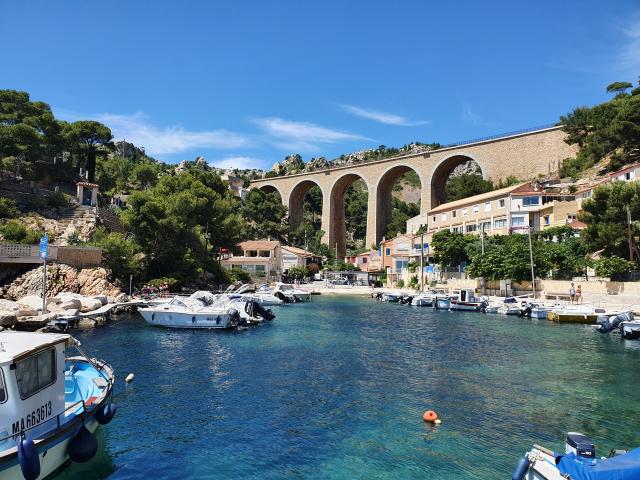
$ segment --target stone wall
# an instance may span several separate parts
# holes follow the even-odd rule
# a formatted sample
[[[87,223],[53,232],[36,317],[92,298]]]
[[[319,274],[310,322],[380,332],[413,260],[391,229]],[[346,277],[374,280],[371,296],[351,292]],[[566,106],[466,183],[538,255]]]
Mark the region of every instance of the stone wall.
[[[102,262],[102,252],[101,248],[91,247],[58,246],[56,262],[80,268],[99,266]]]

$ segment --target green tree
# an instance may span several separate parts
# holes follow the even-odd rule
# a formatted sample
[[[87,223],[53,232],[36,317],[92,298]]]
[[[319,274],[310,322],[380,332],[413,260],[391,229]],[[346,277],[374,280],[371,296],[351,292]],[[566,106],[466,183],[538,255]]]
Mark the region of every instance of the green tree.
[[[595,263],[595,271],[598,276],[611,278],[613,280],[628,272],[634,268],[634,264],[626,259],[614,255],[610,257],[603,257]]]
[[[4,197],[0,197],[0,219],[9,219],[18,217],[21,214],[16,205],[16,202],[8,198]]]
[[[467,249],[470,243],[478,241],[478,237],[472,236],[446,230],[442,230],[433,234],[432,238],[431,247],[433,251],[435,262],[443,266],[457,266],[469,260]]]
[[[143,275],[142,254],[142,248],[135,241],[126,238],[123,234],[114,232],[108,233],[104,227],[99,227],[94,233],[91,239],[90,243],[102,249],[103,261],[111,270],[113,277],[121,281],[123,284],[128,285],[131,274],[137,281],[141,280]]]
[[[453,201],[491,191],[494,189],[491,181],[484,179],[481,175],[475,174],[467,174],[449,178],[445,187],[445,193],[447,202]]]
[[[582,235],[586,243],[588,251],[593,252],[603,250],[605,256],[612,256],[627,257],[629,249],[628,244],[627,213],[628,208],[632,219],[640,219],[640,182],[614,182],[595,188],[591,198],[584,201],[582,205],[582,211],[579,215],[579,219],[587,224],[587,228],[583,231]],[[635,239],[640,232],[637,222],[632,224],[632,234]]]
[[[95,181],[96,167],[96,157],[100,148],[110,146],[113,137],[109,128],[97,121],[84,120],[74,122],[65,126],[63,134],[70,147],[84,157],[86,169],[88,173],[88,179],[91,183]]]
[[[159,168],[157,164],[149,162],[144,162],[135,166],[132,171],[131,176],[136,185],[143,189],[146,189],[153,186],[157,183],[159,174]]]
[[[619,94],[623,93],[627,90],[632,88],[633,86],[634,85],[628,82],[614,82],[610,84],[609,84],[606,89],[608,93],[615,93],[619,95]]]
[[[259,189],[252,189],[244,200],[242,207],[242,212],[245,220],[249,222],[249,236],[255,239],[266,238],[268,237],[275,240],[284,241],[288,231],[288,226],[286,220],[287,209],[282,202],[277,192],[267,193]]]

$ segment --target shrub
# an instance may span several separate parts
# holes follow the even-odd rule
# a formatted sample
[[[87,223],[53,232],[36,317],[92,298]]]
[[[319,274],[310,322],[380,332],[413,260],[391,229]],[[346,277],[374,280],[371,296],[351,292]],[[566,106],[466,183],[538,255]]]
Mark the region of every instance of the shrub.
[[[16,202],[8,198],[4,197],[0,197],[0,218],[7,219],[19,217],[20,213],[16,205]]]
[[[399,288],[403,288],[405,284],[403,279],[399,279],[396,284],[397,287]]]
[[[27,228],[19,222],[14,220],[9,220],[0,230],[6,242],[10,242],[24,244],[37,244],[43,234],[43,232]]]
[[[228,273],[229,278],[232,282],[236,282],[249,283],[251,280],[250,274],[242,269],[232,268],[234,269],[229,270]]]
[[[596,275],[603,277],[607,277],[612,279],[620,277],[622,274],[627,273],[634,267],[633,263],[627,260],[617,256],[611,256],[609,257],[604,257],[597,261],[595,265]]]
[[[176,288],[180,282],[176,279],[171,277],[160,277],[162,278],[157,278],[149,280],[147,283],[156,287],[159,288],[161,285],[166,284],[169,286],[170,290],[175,290],[175,286]]]
[[[307,269],[309,273],[309,275],[314,275],[318,273],[319,273],[320,269],[319,265],[315,263],[311,263],[307,265]]]
[[[68,196],[61,192],[52,192],[46,196],[46,200],[48,206],[52,208],[68,206],[69,202]]]

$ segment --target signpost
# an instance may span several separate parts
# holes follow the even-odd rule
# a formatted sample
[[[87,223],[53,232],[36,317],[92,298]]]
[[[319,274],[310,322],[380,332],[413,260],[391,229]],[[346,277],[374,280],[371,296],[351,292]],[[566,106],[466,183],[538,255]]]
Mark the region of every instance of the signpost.
[[[39,257],[43,259],[43,275],[42,298],[42,314],[46,313],[46,302],[47,274],[47,265],[48,251],[49,241],[48,236],[46,233],[40,240],[39,253]]]

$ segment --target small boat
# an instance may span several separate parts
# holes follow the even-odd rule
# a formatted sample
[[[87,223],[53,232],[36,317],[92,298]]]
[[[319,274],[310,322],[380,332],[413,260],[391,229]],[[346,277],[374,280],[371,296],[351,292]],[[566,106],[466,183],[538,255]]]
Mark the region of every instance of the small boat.
[[[22,479],[33,480],[47,477],[71,461],[86,462],[96,454],[98,446],[93,434],[100,424],[107,424],[115,414],[115,406],[112,402],[114,378],[113,368],[105,362],[89,357],[80,348],[80,344],[70,335],[62,334],[14,332],[0,332],[0,404],[0,424],[3,428],[0,432],[0,479]]]
[[[565,306],[558,304],[548,305],[542,304],[538,304],[532,308],[531,315],[532,318],[541,319],[546,320],[548,312],[556,312],[562,310]]]
[[[439,310],[449,310],[451,305],[451,299],[448,295],[444,296],[435,295],[435,299],[433,305],[434,309]]]
[[[619,328],[620,328],[620,332],[623,337],[628,340],[636,340],[640,339],[640,320],[632,320],[630,321],[625,321],[621,322]]]
[[[564,480],[568,479],[579,480],[630,480],[640,478],[640,447],[630,451],[622,450],[612,450],[608,458],[597,458],[595,447],[591,439],[584,435],[576,432],[569,432],[566,439],[565,453],[558,453],[538,445],[534,445],[531,451],[527,452],[517,465],[512,475],[512,480]]]
[[[275,287],[273,291],[273,295],[282,300],[286,303],[292,303],[307,302],[311,300],[311,296],[310,292],[297,288],[294,285],[278,282]]]
[[[450,310],[473,311],[478,311],[482,303],[479,299],[475,297],[475,293],[474,289],[460,289],[458,294],[454,293],[454,297],[450,301]]]
[[[621,335],[625,338],[633,339],[633,329],[636,322],[640,334],[640,322],[634,320],[634,316],[633,312],[630,311],[610,316],[602,315],[598,317],[596,330],[600,333],[608,333],[619,328]],[[625,332],[623,324],[629,325],[628,330],[625,334]]]
[[[188,297],[175,297],[167,303],[159,305],[142,308],[138,310],[148,324],[158,326],[173,328],[220,329],[233,328],[241,323],[240,313],[237,308],[213,305],[214,300],[207,301],[202,298],[201,292],[196,292]]]
[[[433,292],[422,292],[412,298],[411,305],[414,306],[432,306],[433,304],[434,295]]]
[[[403,297],[403,293],[399,292],[386,292],[388,293],[383,293],[382,297],[382,301],[385,301],[391,303],[399,303],[400,301]]]
[[[583,306],[571,306],[561,309],[547,312],[547,320],[562,323],[571,323],[596,324],[599,316],[608,315],[614,315],[618,313],[607,313],[605,309],[601,308],[596,308],[587,305]]]
[[[276,306],[284,304],[284,300],[274,295],[267,285],[262,285],[256,290],[254,285],[246,284],[236,290],[233,294],[241,294],[265,306]]]

